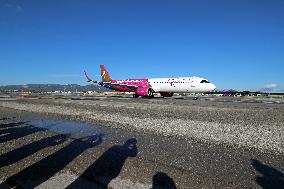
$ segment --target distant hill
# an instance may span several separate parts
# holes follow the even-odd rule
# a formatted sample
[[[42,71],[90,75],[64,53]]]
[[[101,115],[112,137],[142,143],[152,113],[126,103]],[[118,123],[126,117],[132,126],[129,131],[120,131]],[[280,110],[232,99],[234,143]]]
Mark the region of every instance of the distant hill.
[[[72,84],[65,85],[55,84],[27,84],[25,85],[12,85],[0,86],[0,91],[3,92],[15,91],[22,92],[37,92],[35,93],[42,92],[47,92],[64,91],[69,92],[67,91],[76,92],[81,92],[90,91],[103,92],[110,91],[110,90],[101,86],[94,85],[80,86],[82,85]]]

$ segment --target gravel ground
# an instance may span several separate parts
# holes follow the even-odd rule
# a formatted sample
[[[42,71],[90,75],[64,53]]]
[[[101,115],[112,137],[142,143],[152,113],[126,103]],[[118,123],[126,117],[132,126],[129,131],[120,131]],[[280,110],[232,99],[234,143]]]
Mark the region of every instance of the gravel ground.
[[[134,101],[131,99],[126,99],[120,100],[108,98],[101,98],[98,100],[70,100],[66,99],[30,100],[25,100],[4,102],[0,102],[0,106],[27,111],[48,114],[56,114],[64,116],[68,116],[83,121],[102,124],[105,126],[141,131],[147,133],[156,133],[165,136],[174,136],[185,139],[193,139],[205,142],[251,148],[255,148],[263,152],[284,153],[284,104],[252,104],[245,103],[241,104],[208,102],[200,102],[176,100],[148,100],[142,99]]]
[[[96,180],[91,173],[102,165],[115,172],[116,168],[120,163],[109,150],[121,145],[131,138],[135,138],[137,142],[137,154],[130,155],[123,164],[120,174],[108,184],[108,188],[119,189],[131,188],[140,189],[151,188],[154,183],[164,183],[173,184],[182,189],[197,188],[280,188],[284,185],[284,162],[283,155],[278,151],[252,147],[223,142],[179,135],[174,133],[158,132],[152,127],[146,129],[134,127],[135,123],[130,122],[124,124],[113,117],[109,120],[89,118],[91,114],[83,116],[83,112],[99,113],[103,116],[117,114],[125,120],[125,114],[128,119],[150,120],[154,117],[161,122],[163,118],[175,120],[176,118],[186,121],[202,122],[200,116],[204,117],[204,122],[220,123],[226,125],[227,123],[238,124],[239,120],[230,120],[224,119],[218,120],[208,117],[218,114],[220,118],[232,115],[237,115],[245,110],[251,116],[256,116],[254,112],[261,112],[264,117],[269,113],[281,111],[282,106],[274,105],[236,104],[205,102],[140,99],[136,101],[125,99],[104,99],[96,101],[47,100],[30,100],[2,103],[6,106],[27,108],[24,111],[0,107],[0,182],[6,180],[10,184],[19,183],[24,188],[63,188],[67,186],[89,188],[98,188]],[[103,133],[102,143],[98,143],[83,139],[86,133],[91,136]],[[269,120],[260,118],[260,122],[264,125],[273,120],[275,125],[280,124],[279,117],[274,117]],[[71,119],[94,123],[89,125],[76,122],[67,122]],[[249,125],[258,125],[249,120],[243,121]],[[79,113],[75,117],[71,112]],[[41,109],[40,113],[33,113]],[[49,140],[55,136],[56,140]],[[38,142],[42,140],[50,142]],[[61,140],[57,139],[59,134]],[[46,113],[52,110],[55,112]],[[54,111],[53,107],[58,107]],[[6,134],[11,132],[11,136]],[[0,187],[4,187],[3,182]],[[61,132],[65,133],[62,137]],[[12,119],[5,120],[8,117]]]

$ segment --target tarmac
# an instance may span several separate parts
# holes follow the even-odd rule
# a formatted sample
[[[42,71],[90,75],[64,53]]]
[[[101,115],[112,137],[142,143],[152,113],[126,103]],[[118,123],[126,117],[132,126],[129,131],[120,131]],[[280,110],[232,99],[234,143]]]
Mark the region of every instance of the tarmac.
[[[29,188],[156,188],[280,188],[284,187],[283,124],[283,104],[276,103],[270,104],[246,102],[237,103],[233,101],[225,102],[208,100],[176,99],[145,99],[111,98],[81,99],[33,99],[0,101],[0,171],[0,188],[10,188],[14,187]],[[177,122],[182,126],[173,127]],[[259,136],[254,133],[263,134]]]

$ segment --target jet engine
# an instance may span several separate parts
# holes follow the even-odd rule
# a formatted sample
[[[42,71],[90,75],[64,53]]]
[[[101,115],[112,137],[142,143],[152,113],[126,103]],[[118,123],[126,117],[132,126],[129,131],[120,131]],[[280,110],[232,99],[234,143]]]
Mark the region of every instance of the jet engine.
[[[147,97],[154,97],[154,90],[152,88],[146,87],[141,87],[143,88],[138,88],[136,92],[136,94],[140,95],[138,96]]]

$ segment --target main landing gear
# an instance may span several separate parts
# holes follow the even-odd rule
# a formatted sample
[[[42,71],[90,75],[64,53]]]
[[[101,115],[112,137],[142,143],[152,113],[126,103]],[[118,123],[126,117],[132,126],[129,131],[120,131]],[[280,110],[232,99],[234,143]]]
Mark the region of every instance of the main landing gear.
[[[154,98],[154,93],[153,89],[149,88],[148,91],[148,97],[153,98]]]

